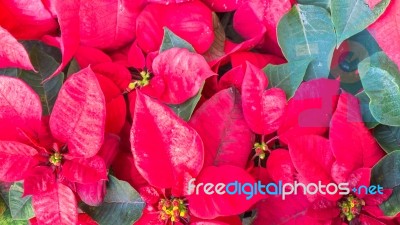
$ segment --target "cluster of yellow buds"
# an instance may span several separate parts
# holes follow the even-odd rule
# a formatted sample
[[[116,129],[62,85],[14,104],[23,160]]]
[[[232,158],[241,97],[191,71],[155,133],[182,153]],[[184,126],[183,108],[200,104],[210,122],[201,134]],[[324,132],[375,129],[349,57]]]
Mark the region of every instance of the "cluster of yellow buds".
[[[365,204],[365,202],[361,199],[358,198],[351,194],[347,196],[342,200],[341,200],[338,204],[341,210],[341,218],[350,222],[352,220],[358,216],[361,212],[362,208]]]
[[[126,92],[129,92],[139,87],[143,87],[149,84],[150,78],[150,73],[147,71],[142,71],[138,74],[140,74],[141,78],[140,80],[135,80],[130,83],[129,84],[127,90],[126,88]]]
[[[267,144],[263,142],[259,143],[257,141],[254,145],[253,149],[255,150],[256,156],[257,156],[261,159],[265,159],[266,155],[266,152],[269,151]]]
[[[50,156],[49,161],[49,162],[55,166],[60,166],[62,161],[62,154],[58,152],[56,152]]]
[[[183,219],[186,221],[189,219],[188,210],[183,200],[178,198],[174,198],[171,200],[165,199],[161,199],[158,204],[158,209],[160,213],[158,218],[162,221],[166,222],[170,221],[173,222],[177,222]]]

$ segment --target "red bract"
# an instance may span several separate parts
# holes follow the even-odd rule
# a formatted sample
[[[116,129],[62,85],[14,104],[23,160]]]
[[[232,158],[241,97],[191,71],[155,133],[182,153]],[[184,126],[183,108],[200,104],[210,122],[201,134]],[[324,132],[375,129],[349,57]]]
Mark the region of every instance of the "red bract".
[[[277,26],[280,19],[283,15],[291,9],[291,4],[290,0],[281,1],[275,0],[250,0],[241,5],[235,13],[233,20],[235,30],[243,37],[247,39],[251,39],[264,32],[265,29],[266,33],[261,43],[261,46],[271,52],[278,55],[282,55],[281,50],[278,45],[277,38]]]
[[[204,4],[199,1],[194,1],[185,3],[164,5],[158,4],[148,4],[143,10],[137,19],[137,26],[136,33],[139,34],[137,38],[138,45],[146,52],[157,51],[161,44],[164,32],[162,27],[168,27],[171,31],[191,44],[197,52],[201,54],[208,50],[212,43],[214,38],[212,18],[212,13]]]
[[[253,146],[254,136],[244,120],[241,104],[241,97],[237,90],[230,88],[221,91],[207,101],[195,112],[190,121],[189,124],[196,130],[203,140],[205,153],[205,159],[204,166],[209,166],[213,165],[217,166],[224,165],[233,165],[244,168],[248,160],[249,155]]]
[[[89,185],[107,179],[106,165],[103,159],[96,155],[102,145],[104,137],[105,113],[105,101],[97,80],[91,69],[87,68],[71,76],[65,83],[59,93],[48,123],[44,116],[43,121],[43,128],[39,129],[36,123],[40,123],[41,107],[39,99],[29,87],[17,78],[0,77],[1,87],[5,90],[11,91],[9,96],[2,95],[1,102],[2,119],[15,120],[14,130],[18,132],[13,141],[9,141],[9,136],[1,135],[0,149],[4,164],[0,178],[2,180],[11,181],[24,180],[24,195],[33,195],[33,204],[37,219],[39,224],[74,224],[77,220],[76,202],[75,197],[70,187],[77,185]],[[23,111],[28,104],[30,117],[27,111]],[[1,134],[6,134],[3,125]],[[21,126],[24,121],[27,125]],[[26,97],[21,99],[22,94]],[[88,194],[98,194],[92,192]],[[16,165],[20,166],[17,170]]]
[[[55,33],[58,26],[56,21],[51,13],[40,0],[2,0],[0,3],[1,6],[0,11],[0,26],[8,30],[12,35],[18,39],[40,39],[44,35],[48,34]]]
[[[328,130],[331,117],[336,107],[338,96],[340,83],[338,81],[325,79],[315,79],[300,85],[293,98],[289,101],[282,120],[282,124],[279,128],[278,132],[280,140],[286,143],[292,138],[300,135],[309,134],[323,134]]]
[[[392,40],[398,40],[400,37],[400,1],[391,1],[388,7],[383,14],[376,22],[371,25],[368,29],[374,37],[384,52],[400,67],[400,43]],[[378,2],[373,0],[366,1],[375,4]]]
[[[22,44],[18,43],[18,42],[8,31],[4,29],[0,25],[0,68],[14,67],[29,70],[34,70],[29,58],[28,54],[24,48]]]
[[[240,203],[246,197],[242,195],[204,196],[203,193],[188,196],[188,189],[187,185],[189,180],[196,177],[202,182],[216,183],[219,178],[229,170],[232,175],[221,182],[232,182],[236,179],[242,182],[254,183],[254,179],[249,174],[239,167],[231,166],[209,167],[203,168],[203,143],[196,131],[188,126],[185,122],[176,116],[170,109],[138,91],[133,117],[131,136],[132,151],[138,171],[154,188],[159,190],[156,192],[165,195],[154,198],[149,202],[139,224],[168,224],[172,222],[187,224],[189,215],[206,219],[213,219],[219,216],[228,216],[237,214],[246,210],[260,198],[256,196],[245,203]],[[179,204],[179,211],[172,215],[167,210],[171,204]],[[235,202],[236,204],[226,204],[222,202]],[[213,202],[219,202],[218,207]],[[204,208],[208,208],[205,214]]]
[[[242,103],[244,116],[249,126],[255,133],[262,134],[269,134],[277,130],[281,123],[282,115],[286,106],[286,96],[284,91],[278,88],[273,88],[267,89],[268,85],[268,80],[266,76],[262,71],[248,62],[242,86]]]

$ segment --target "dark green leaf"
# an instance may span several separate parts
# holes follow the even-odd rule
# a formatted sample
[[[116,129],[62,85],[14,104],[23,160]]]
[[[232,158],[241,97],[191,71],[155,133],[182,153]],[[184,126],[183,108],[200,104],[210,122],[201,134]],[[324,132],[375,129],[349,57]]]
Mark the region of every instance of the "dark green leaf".
[[[330,64],[332,57],[333,51],[336,45],[336,38],[334,28],[328,11],[320,7],[311,5],[299,5],[294,6],[287,14],[283,16],[278,25],[278,40],[284,54],[288,61],[298,61],[308,59],[314,59],[308,68],[304,79],[307,80],[329,76]]]
[[[371,179],[371,184],[378,184],[385,188],[392,188],[400,185],[400,151],[393,151],[387,155],[382,159],[372,168]]]
[[[393,151],[400,150],[400,127],[395,127],[383,125],[378,125],[374,130],[374,136],[377,140],[381,147],[388,153],[392,152]]]
[[[164,35],[160,49],[160,52],[162,52],[171,48],[177,47],[180,48],[185,48],[192,52],[196,52],[195,51],[191,44],[186,41],[178,36],[166,27],[164,27]]]
[[[394,188],[392,193],[390,197],[380,205],[381,210],[383,211],[386,216],[394,216],[398,213],[400,212],[400,186],[398,186]]]
[[[23,188],[23,183],[21,182],[16,182],[11,186],[9,194],[9,205],[11,214],[13,219],[16,220],[28,220],[34,217],[34,212],[33,210],[31,196],[28,196],[22,197],[24,189]]]
[[[358,94],[355,96],[359,99],[360,103],[361,112],[363,120],[366,126],[370,129],[375,127],[379,124],[376,120],[372,115],[370,111],[369,106],[370,100],[367,94],[363,91]]]
[[[0,75],[4,75],[12,77],[17,77],[19,72],[20,72],[20,70],[16,68],[2,68],[4,69],[0,69]]]
[[[379,123],[391,126],[400,126],[400,74],[396,64],[391,61],[383,52],[379,52],[363,60],[358,67],[361,80],[365,92],[371,100],[369,105],[371,113],[373,116]]]
[[[61,50],[58,48],[51,46],[47,45],[40,41],[31,40],[27,40],[21,42],[27,50],[29,52],[33,49],[35,48],[48,55],[54,59],[59,63],[61,63],[62,57]]]
[[[169,105],[170,108],[181,118],[186,121],[190,121],[189,120],[191,117],[195,108],[201,97],[202,87],[197,94],[193,97],[189,99],[185,102],[181,104],[175,105]]]
[[[330,4],[332,20],[334,24],[336,30],[338,46],[345,40],[350,37],[360,32],[366,28],[376,20],[384,11],[387,7],[391,0],[383,0],[375,6],[373,10],[366,4],[364,0],[332,0]]]
[[[73,74],[79,72],[81,68],[80,67],[78,63],[75,58],[73,58],[70,63],[67,71],[67,77],[69,77]]]
[[[131,187],[127,182],[119,180],[116,178],[110,175],[109,180],[107,187],[107,193],[102,204],[97,207],[89,206],[84,204],[80,204],[81,209],[88,214],[101,225],[130,225],[139,219],[142,214],[143,209],[145,204],[136,190]]]
[[[41,83],[47,78],[58,68],[59,64],[51,57],[45,53],[38,49],[34,47],[29,53],[32,64],[38,72],[28,71],[23,70],[19,73],[18,77],[28,83],[35,91],[39,96],[42,103],[43,113],[45,115],[49,115],[53,107],[59,91],[62,85],[64,76],[62,73],[56,76],[43,84]]]
[[[4,212],[0,213],[0,225],[27,225],[28,223],[28,221],[19,221],[21,220],[16,221],[12,219],[9,207],[8,206],[8,199],[9,201],[8,192],[10,188],[11,184],[12,183],[8,183],[0,182],[0,204],[5,207],[0,210]]]
[[[297,89],[300,85],[303,80],[304,76],[309,65],[312,60],[308,59],[297,61],[292,61],[288,63],[280,65],[269,65],[263,69],[268,77],[269,81],[269,87],[276,87],[280,88],[284,90],[288,100],[292,97]]]

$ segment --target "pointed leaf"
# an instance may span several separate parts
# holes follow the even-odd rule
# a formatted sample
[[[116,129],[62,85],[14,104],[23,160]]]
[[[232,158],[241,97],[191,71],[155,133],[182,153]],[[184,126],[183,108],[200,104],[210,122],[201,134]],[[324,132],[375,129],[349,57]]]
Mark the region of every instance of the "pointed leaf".
[[[350,37],[360,32],[366,28],[376,20],[380,16],[381,16],[390,2],[390,0],[383,0],[372,9],[366,4],[364,0],[334,0],[330,2],[330,7],[332,16],[332,20],[334,24],[336,31],[338,46],[345,40]]]
[[[0,28],[0,41],[1,45],[0,50],[0,68],[15,67],[24,69],[29,70],[35,70],[31,63],[28,55],[25,49],[22,44],[18,43],[18,42],[8,31],[1,27]]]
[[[328,12],[324,9],[316,6],[306,5],[295,5],[280,21],[278,27],[278,40],[284,54],[288,61],[309,59],[313,59],[313,60],[307,70],[305,77],[306,81],[315,78],[328,77],[329,73],[329,68],[332,57],[333,51],[336,45],[335,31]],[[289,33],[294,35],[286,35]]]
[[[378,184],[382,186],[384,187],[382,188],[393,188],[397,186],[400,186],[400,151],[393,151],[387,155],[382,159],[372,168],[371,179],[371,184]]]
[[[244,118],[241,106],[241,97],[238,91],[232,87],[221,91],[205,102],[195,113],[189,123],[198,133],[203,140],[205,153],[205,158],[204,167],[209,166],[232,165],[244,168],[246,165],[254,141],[254,137]]]
[[[202,96],[201,92],[202,94],[203,87],[202,87],[197,94],[193,97],[189,99],[183,103],[182,104],[170,105],[169,106],[179,117],[186,121],[189,121],[199,101]]]
[[[103,142],[105,125],[105,99],[95,75],[90,68],[86,68],[75,74],[68,79],[60,90],[59,95],[50,118],[50,128],[54,137],[60,141],[68,145],[69,155],[73,157],[90,157],[95,155],[99,150]]]
[[[0,180],[9,182],[16,181],[24,179],[27,174],[34,165],[35,161],[34,156],[38,153],[35,149],[27,145],[18,142],[0,141],[0,159],[2,163],[0,170]]]
[[[106,193],[106,180],[102,180],[95,183],[85,184],[81,184],[77,183],[75,184],[76,188],[76,192],[84,203],[91,206],[98,206],[102,204],[104,200],[104,197]]]
[[[269,80],[269,87],[276,87],[281,89],[285,91],[287,99],[289,99],[293,96],[295,92],[302,82],[307,69],[311,61],[312,60],[306,59],[305,60],[295,61],[280,65],[269,65],[263,69]]]
[[[191,52],[195,52],[191,44],[186,41],[178,36],[166,27],[164,27],[164,35],[160,49],[160,53],[172,48],[176,47],[177,48],[185,48]]]
[[[363,120],[366,126],[370,129],[371,129],[379,125],[379,124],[376,120],[371,113],[369,106],[370,100],[368,96],[365,91],[359,92],[356,96],[358,99],[360,103],[361,112]]]
[[[109,176],[109,182],[107,186],[107,193],[104,199],[103,204],[97,207],[93,207],[82,204],[80,204],[80,208],[84,211],[100,224],[109,224],[128,225],[132,224],[139,219],[142,213],[143,209],[145,205],[143,201],[137,191],[130,186],[127,182],[119,180],[112,176]]]
[[[383,211],[386,216],[394,216],[400,212],[400,186],[398,186],[393,188],[393,191],[390,197],[384,202],[380,205],[380,209]]]
[[[53,190],[41,195],[33,195],[32,200],[33,205],[36,217],[39,224],[48,225],[52,225],[56,224],[61,225],[67,225],[76,224],[78,215],[77,210],[77,203],[74,194],[70,188],[60,183],[57,184]]]
[[[309,5],[313,5],[321,7],[329,10],[331,0],[297,0],[297,3],[302,4]]]
[[[400,73],[397,66],[382,52],[379,52],[363,60],[358,66],[361,80],[365,92],[370,99],[370,110],[374,118],[380,123],[391,126],[400,126],[400,117],[398,116],[400,113]]]
[[[27,196],[23,197],[23,183],[21,182],[16,182],[11,186],[9,194],[9,201],[10,211],[13,219],[18,220],[27,220],[32,218],[35,216],[33,210],[32,204],[32,200],[31,196]]]
[[[31,59],[33,65],[38,72],[37,73],[29,71],[21,71],[18,76],[20,78],[29,84],[35,91],[39,96],[41,100],[44,115],[49,115],[54,105],[59,91],[62,85],[64,77],[62,73],[44,83],[42,82],[47,79],[59,65],[53,58],[39,49],[35,48],[31,50],[29,55]]]
[[[200,171],[203,164],[203,145],[200,136],[182,120],[175,115],[169,108],[139,92],[138,91],[133,115],[133,119],[131,133],[131,148],[135,161],[135,165],[142,176],[152,185],[161,188],[169,188],[183,184],[184,175],[196,176]],[[160,176],[160,171],[163,171],[163,176]]]
[[[382,148],[388,153],[392,152],[393,151],[400,150],[400,127],[396,127],[383,125],[378,125],[373,131],[374,136]]]

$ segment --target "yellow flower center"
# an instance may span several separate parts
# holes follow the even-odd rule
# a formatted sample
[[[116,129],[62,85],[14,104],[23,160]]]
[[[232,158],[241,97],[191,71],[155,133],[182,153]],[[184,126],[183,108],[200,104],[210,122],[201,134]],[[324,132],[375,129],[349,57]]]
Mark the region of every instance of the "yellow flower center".
[[[182,222],[187,222],[189,218],[188,210],[186,205],[182,199],[176,198],[171,199],[173,200],[165,199],[161,199],[158,204],[158,209],[160,213],[159,216],[160,221],[167,223],[169,222],[167,221],[171,221],[172,223],[181,221]]]
[[[353,220],[355,218],[360,215],[362,208],[365,204],[365,202],[361,199],[360,199],[355,196],[351,194],[342,199],[338,204],[341,210],[341,215],[340,215],[343,220],[347,220],[349,222]]]
[[[55,166],[60,166],[62,161],[62,157],[63,158],[61,153],[57,152],[56,152],[50,156],[49,161],[49,162]]]

